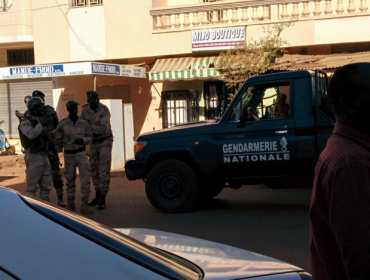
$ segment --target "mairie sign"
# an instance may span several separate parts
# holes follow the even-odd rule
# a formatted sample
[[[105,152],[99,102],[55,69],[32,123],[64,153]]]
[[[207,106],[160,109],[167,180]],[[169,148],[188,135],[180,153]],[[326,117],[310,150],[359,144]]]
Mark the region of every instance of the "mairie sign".
[[[140,78],[146,78],[146,68],[127,65],[108,64],[88,62],[83,62],[81,63],[58,64],[54,65],[38,65],[26,66],[6,67],[0,68],[0,80],[18,79],[39,78],[84,75],[94,74],[118,76]]]

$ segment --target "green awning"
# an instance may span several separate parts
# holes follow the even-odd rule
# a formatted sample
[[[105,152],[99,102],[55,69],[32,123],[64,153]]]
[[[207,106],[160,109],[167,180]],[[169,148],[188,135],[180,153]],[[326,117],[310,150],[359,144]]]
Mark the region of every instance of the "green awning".
[[[220,75],[216,68],[218,56],[209,56],[207,57],[184,57],[176,58],[158,59],[152,69],[149,73],[149,80],[152,82],[158,82],[172,80],[187,80],[200,79],[212,77],[220,77]]]

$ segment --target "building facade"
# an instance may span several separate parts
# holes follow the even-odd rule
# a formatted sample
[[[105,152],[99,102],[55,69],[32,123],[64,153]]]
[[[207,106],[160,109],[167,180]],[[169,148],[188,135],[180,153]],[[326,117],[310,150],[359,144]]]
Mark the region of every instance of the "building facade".
[[[229,91],[217,70],[217,58],[221,51],[237,44],[245,44],[264,35],[264,28],[279,22],[295,20],[294,25],[284,30],[282,35],[290,43],[287,47],[289,54],[322,55],[346,52],[370,51],[370,33],[367,28],[370,23],[370,0],[280,0],[268,1],[246,0],[142,0],[138,1],[120,0],[3,0],[0,13],[0,92],[0,119],[7,121],[1,127],[10,138],[18,138],[17,121],[13,110],[24,110],[23,98],[35,89],[43,90],[47,95],[47,102],[57,108],[60,118],[66,117],[65,103],[72,98],[82,105],[86,102],[86,91],[96,89],[103,99],[120,99],[124,103],[132,104],[134,125],[134,139],[141,133],[168,127],[185,122],[219,118],[229,103]],[[133,76],[102,71],[94,71],[90,68],[98,63],[117,69],[134,69],[147,75]],[[28,71],[34,66],[54,66],[53,70],[46,75],[20,75],[19,71]]]

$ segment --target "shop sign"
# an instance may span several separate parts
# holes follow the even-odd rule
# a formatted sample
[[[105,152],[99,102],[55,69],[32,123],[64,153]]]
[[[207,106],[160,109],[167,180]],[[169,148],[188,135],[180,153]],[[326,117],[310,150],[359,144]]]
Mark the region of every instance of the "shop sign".
[[[118,76],[142,78],[146,78],[146,68],[142,67],[137,67],[129,65],[123,65],[109,64],[86,62],[79,63],[60,64],[52,65],[43,65],[21,66],[0,68],[0,80],[19,79],[38,78],[42,78],[66,76],[86,75],[91,74],[98,74]]]
[[[227,28],[210,29],[196,30],[192,30],[192,51],[216,50],[220,50],[229,49],[237,45],[244,45],[246,40],[245,27],[231,27]]]
[[[128,65],[104,64],[102,63],[92,63],[92,73],[95,74],[102,74],[119,76],[130,77],[142,78],[146,78],[146,72],[145,74],[146,69],[142,67],[139,67]]]

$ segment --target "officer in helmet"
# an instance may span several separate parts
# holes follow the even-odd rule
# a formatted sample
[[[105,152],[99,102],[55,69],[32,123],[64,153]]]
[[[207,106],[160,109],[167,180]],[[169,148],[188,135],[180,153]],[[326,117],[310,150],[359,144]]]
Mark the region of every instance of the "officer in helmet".
[[[41,118],[48,122],[47,128],[49,133],[49,148],[48,155],[51,166],[51,171],[53,179],[53,184],[57,194],[58,200],[58,206],[65,207],[66,205],[63,200],[63,182],[60,169],[60,163],[56,144],[55,139],[55,131],[57,127],[59,122],[57,114],[54,108],[48,105],[44,105],[44,112]],[[44,93],[38,90],[34,90],[31,97],[37,97],[41,98],[44,103],[45,101],[45,97]]]
[[[49,201],[49,194],[52,188],[52,181],[51,168],[47,153],[48,149],[48,134],[46,126],[49,124],[46,120],[41,119],[43,112],[44,103],[42,99],[35,97],[29,100],[27,104],[28,112],[22,121],[19,126],[19,134],[22,145],[25,150],[26,176],[27,186],[25,192],[31,196],[36,197],[36,193],[40,189],[39,195],[42,200]]]

